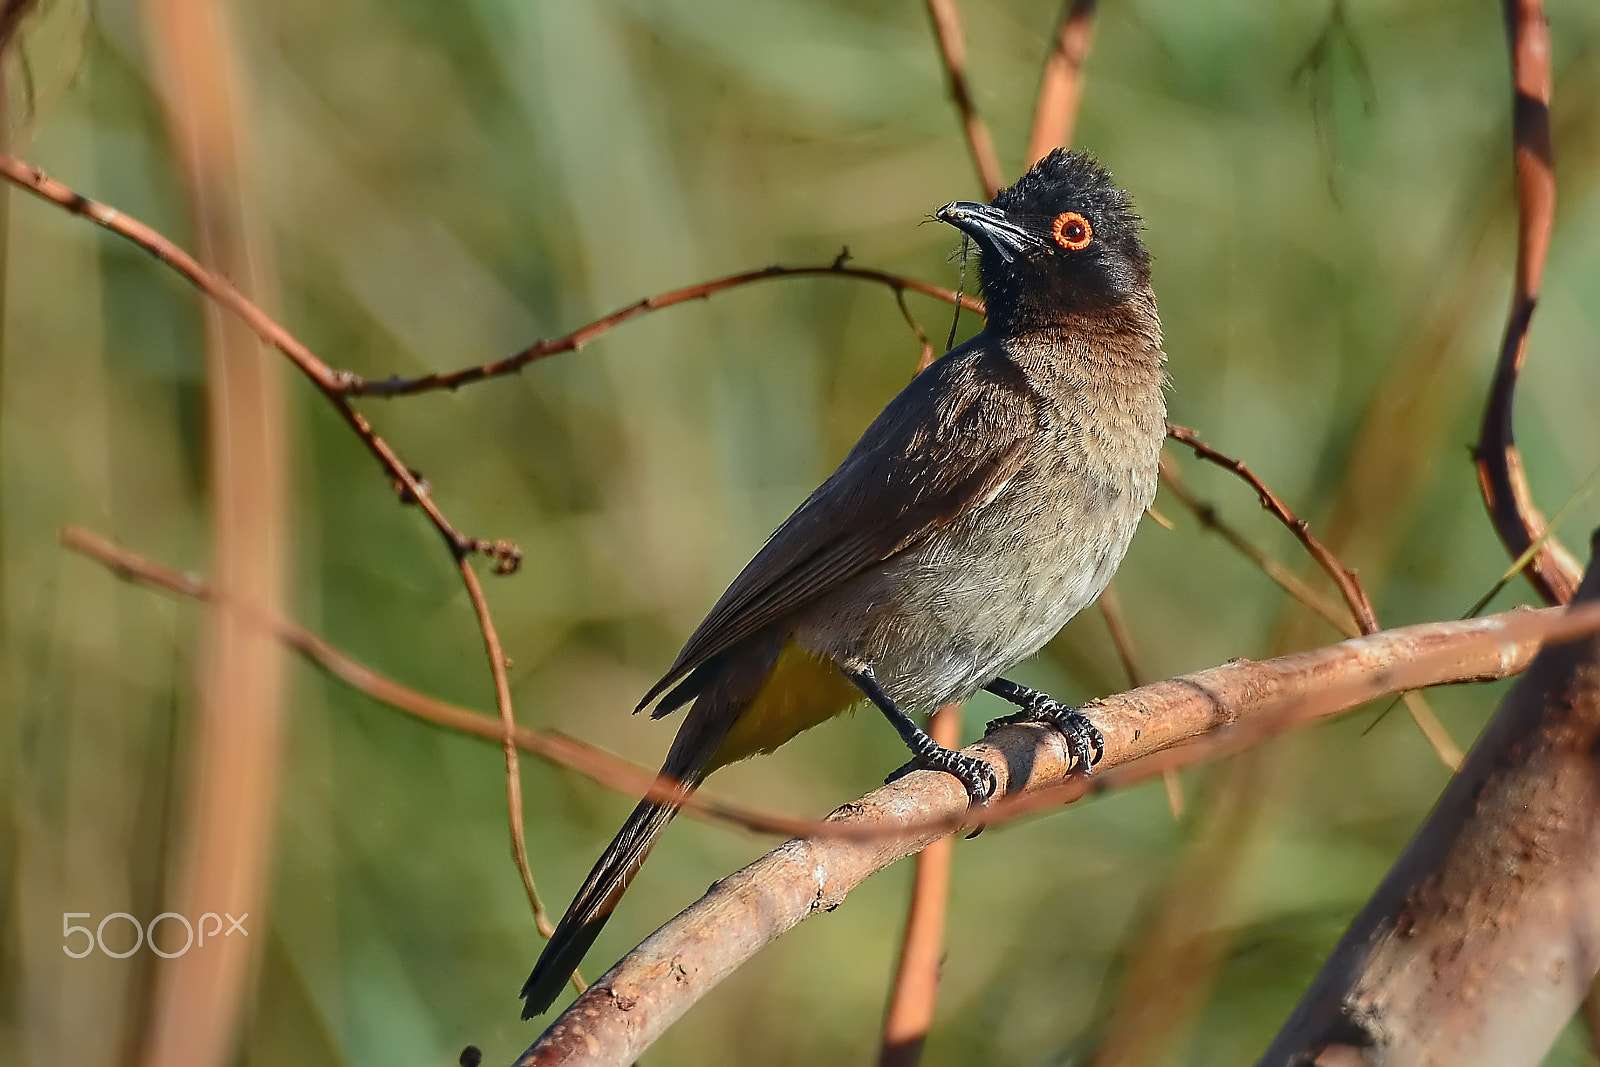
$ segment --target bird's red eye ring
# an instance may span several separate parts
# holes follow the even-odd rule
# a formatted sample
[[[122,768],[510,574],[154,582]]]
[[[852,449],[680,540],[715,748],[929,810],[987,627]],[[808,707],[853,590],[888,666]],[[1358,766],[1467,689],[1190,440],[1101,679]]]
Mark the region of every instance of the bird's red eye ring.
[[[1059,246],[1070,251],[1078,251],[1087,247],[1091,242],[1093,233],[1091,224],[1085,216],[1075,211],[1061,213],[1054,221],[1052,227],[1052,235]]]

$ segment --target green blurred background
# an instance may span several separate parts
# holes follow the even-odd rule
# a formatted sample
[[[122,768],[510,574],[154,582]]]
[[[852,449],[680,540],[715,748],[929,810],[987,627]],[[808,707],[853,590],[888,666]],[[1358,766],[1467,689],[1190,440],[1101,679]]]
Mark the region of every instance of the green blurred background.
[[[846,245],[857,262],[953,286],[955,236],[927,216],[947,200],[980,196],[922,5],[908,0],[282,1],[235,5],[254,164],[251,206],[270,227],[272,308],[328,362],[376,377],[483,363],[661,289],[771,263],[827,263]],[[1499,5],[1381,0],[1270,2],[1141,0],[1102,5],[1077,135],[1132,193],[1147,225],[1173,378],[1171,415],[1250,464],[1361,570],[1386,625],[1459,616],[1506,567],[1467,461],[1510,290],[1515,212],[1510,190],[1508,68]],[[77,522],[182,570],[208,570],[203,332],[197,296],[142,252],[35,200],[10,193],[0,397],[0,796],[0,1063],[125,1063],[156,960],[63,957],[59,913],[159,913],[196,703],[201,613],[118,580],[56,545],[57,526]],[[521,544],[522,573],[488,581],[522,723],[565,731],[655,767],[676,725],[628,714],[724,585],[908,377],[919,351],[887,289],[832,278],[769,282],[643,318],[574,353],[457,393],[361,404],[464,530]],[[1232,1065],[1256,1056],[1447,778],[1407,716],[1364,710],[1182,777],[1188,807],[1175,821],[1159,782],[959,843],[942,996],[925,1063],[1080,1064],[1107,1038],[1159,1035],[1135,1062]],[[269,920],[251,925],[261,963],[238,1058],[246,1064],[450,1064],[468,1042],[504,1063],[536,1036],[514,996],[540,946],[509,850],[498,746],[418,724],[293,661]],[[291,378],[293,616],[379,669],[439,697],[493,710],[481,642],[447,553],[319,397]],[[1600,6],[1552,0],[1559,214],[1516,423],[1537,499],[1553,512],[1600,458]],[[48,172],[192,245],[193,231],[137,4],[55,0],[24,32],[30,100],[11,94],[21,149]],[[912,869],[902,863],[769,949],[693,1010],[645,1057],[645,1063],[871,1063]],[[1164,494],[1173,532],[1146,523],[1117,582],[1145,672],[1154,678],[1336,638]],[[819,728],[774,756],[715,778],[718,794],[801,814],[820,814],[874,786],[905,758],[895,734],[865,714]],[[1039,70],[1060,14],[1054,0],[964,1],[972,83],[1010,178],[1019,173]],[[671,830],[588,961],[590,977],[706,888],[774,843],[684,819]],[[524,763],[531,866],[558,911],[633,802],[529,757]],[[1126,687],[1100,616],[1087,611],[1017,677],[1074,700]],[[1200,493],[1297,569],[1299,549],[1235,480],[1177,457]],[[1491,712],[1501,686],[1434,693],[1433,704],[1463,746]],[[1596,497],[1578,501],[1563,529],[1576,550],[1600,519]],[[949,329],[948,308],[913,295],[910,308],[935,338]],[[1596,1062],[1574,1027],[1548,1062]],[[1125,984],[1138,958],[1162,961],[1155,984]],[[968,712],[968,736],[999,708],[983,695]],[[1517,583],[1494,606],[1531,600]]]

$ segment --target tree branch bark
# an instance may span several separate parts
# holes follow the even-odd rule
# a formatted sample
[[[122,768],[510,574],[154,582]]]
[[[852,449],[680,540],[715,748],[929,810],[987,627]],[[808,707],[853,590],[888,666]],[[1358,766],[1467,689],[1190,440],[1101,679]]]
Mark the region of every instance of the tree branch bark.
[[[1007,725],[964,751],[991,763],[1005,793],[994,814],[1041,810],[1069,802],[1098,789],[1118,787],[1193,758],[1197,746],[1248,743],[1297,721],[1345,710],[1378,696],[1436,684],[1497,678],[1523,670],[1543,641],[1565,640],[1600,629],[1600,604],[1567,609],[1522,610],[1470,621],[1433,623],[1376,634],[1264,662],[1237,661],[1092,703],[1087,710],[1105,736],[1104,772],[1093,779],[1066,778],[1070,759],[1058,734],[1040,727]],[[567,1009],[517,1062],[518,1067],[557,1064],[629,1064],[691,1005],[763,947],[808,917],[836,906],[867,877],[947,834],[983,821],[968,810],[966,792],[949,775],[917,771],[835,812],[828,821],[850,827],[862,836],[795,839],[714,886],[704,897],[643,942]],[[1215,733],[1199,745],[1184,743]]]
[[[1538,1064],[1587,993],[1600,964],[1600,638],[1592,637],[1543,650],[1505,700],[1436,807],[1340,942],[1259,1066],[1313,1064],[1366,1065],[1450,1064],[1456,1066]],[[1600,597],[1600,569],[1592,564],[1577,598],[1592,607]]]

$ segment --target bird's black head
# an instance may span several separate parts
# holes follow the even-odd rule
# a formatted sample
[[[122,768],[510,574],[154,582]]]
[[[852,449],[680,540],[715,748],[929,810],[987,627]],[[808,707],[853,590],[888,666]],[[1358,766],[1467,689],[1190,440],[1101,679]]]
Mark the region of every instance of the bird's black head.
[[[1126,194],[1114,185],[1109,175],[1089,156],[1057,148],[1010,187],[1000,192],[990,206],[958,201],[941,208],[935,216],[969,234],[980,248],[980,276],[991,323],[1003,330],[1018,332],[1059,324],[1080,313],[1110,310],[1126,301],[1149,284],[1149,257],[1139,238],[1140,223]]]

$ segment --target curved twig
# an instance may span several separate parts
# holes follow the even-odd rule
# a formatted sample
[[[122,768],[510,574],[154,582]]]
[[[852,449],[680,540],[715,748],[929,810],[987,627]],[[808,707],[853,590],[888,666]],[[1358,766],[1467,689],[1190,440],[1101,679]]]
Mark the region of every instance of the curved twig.
[[[86,197],[31,164],[10,155],[0,154],[0,177],[44,200],[89,220],[143,248],[189,281],[194,287],[238,316],[257,336],[291,360],[333,406],[394,480],[405,502],[419,505],[456,555],[484,554],[495,560],[497,571],[508,574],[517,568],[522,555],[515,545],[504,541],[484,541],[467,536],[454,527],[434,502],[425,481],[407,466],[360,412],[356,411],[341,394],[346,391],[337,372],[225,280],[214,275],[164,235],[129,215]]]
[[[479,553],[492,559],[497,573],[508,574],[517,570],[523,555],[510,541],[487,541],[467,536],[453,526],[433,500],[426,482],[411,469],[340,392],[337,373],[287,330],[225,280],[209,270],[164,235],[135,218],[86,197],[25,161],[0,153],[0,177],[46,201],[89,220],[145,249],[222,307],[232,312],[260,339],[286,356],[313,384],[391,476],[402,502],[418,504],[446,543],[465,582],[491,661],[491,673],[497,704],[508,722],[511,718],[511,696],[493,623],[468,557]],[[537,922],[543,910],[526,860],[520,803],[513,803],[509,814],[513,852]],[[516,749],[507,740],[508,794],[515,800],[521,789],[516,776]]]
[[[1263,507],[1293,532],[1315,561],[1336,584],[1362,634],[1378,632],[1380,627],[1369,597],[1354,571],[1344,565],[1330,549],[1311,533],[1307,522],[1301,519],[1242,462],[1226,455],[1201,441],[1195,431],[1168,422],[1168,435],[1191,448],[1197,456],[1235,473],[1256,491]],[[1421,695],[1407,692],[1400,695],[1409,713],[1441,761],[1452,770],[1460,768],[1463,753]]]
[[[903,292],[911,291],[982,313],[983,301],[933,284],[875,269],[848,266],[843,253],[830,264],[790,267],[775,265],[734,274],[645,297],[560,337],[541,340],[511,356],[480,365],[407,379],[396,376],[375,382],[346,371],[335,372],[334,389],[343,394],[390,398],[443,389],[452,390],[477,382],[518,373],[529,364],[557,354],[577,351],[603,334],[646,313],[706,298],[724,291],[767,280],[805,276],[833,276],[868,281],[887,286],[898,295],[904,311]]]
[[[1203,442],[1195,430],[1168,422],[1168,433],[1171,438],[1191,448],[1196,456],[1232,472],[1245,481],[1256,491],[1263,507],[1293,532],[1316,562],[1334,582],[1363,633],[1375,633],[1379,627],[1371,602],[1354,571],[1348,568],[1318,539],[1311,533],[1307,522],[1301,519],[1241,461],[1232,458]]]
[[[677,798],[689,815],[762,833],[790,836],[828,832],[820,821],[748,809],[715,799],[701,790],[682,798],[676,781],[570,737],[516,725],[511,732],[518,748],[582,775],[609,789],[656,799]],[[385,705],[443,728],[502,743],[507,731],[501,719],[433,698],[374,670],[304,627],[286,619],[249,616],[250,621],[273,632],[287,646],[350,687]],[[214,603],[219,595],[210,584],[178,572],[121,547],[80,527],[66,526],[59,531],[63,546],[107,567],[119,577],[205,603]]]
[[[1231,524],[1223,520],[1213,504],[1200,498],[1190,489],[1176,465],[1164,451],[1160,463],[1161,481],[1196,518],[1202,526],[1216,533],[1233,546],[1285,592],[1320,617],[1346,637],[1358,636],[1360,632],[1346,612],[1312,588],[1293,571],[1262,549]]]
[[[1513,149],[1519,208],[1518,248],[1511,307],[1474,457],[1482,495],[1497,533],[1513,558],[1520,556],[1546,531],[1546,520],[1533,501],[1513,431],[1513,403],[1517,379],[1526,359],[1527,335],[1540,290],[1553,221],[1556,194],[1549,112],[1552,79],[1549,31],[1540,0],[1504,0],[1504,11],[1513,70]],[[1582,575],[1575,557],[1552,538],[1537,552],[1524,573],[1547,604],[1570,601]]]

